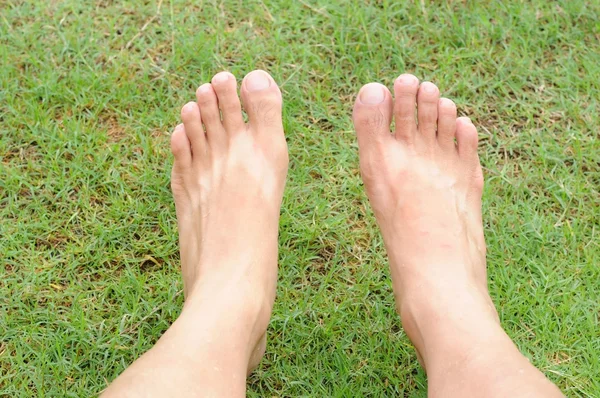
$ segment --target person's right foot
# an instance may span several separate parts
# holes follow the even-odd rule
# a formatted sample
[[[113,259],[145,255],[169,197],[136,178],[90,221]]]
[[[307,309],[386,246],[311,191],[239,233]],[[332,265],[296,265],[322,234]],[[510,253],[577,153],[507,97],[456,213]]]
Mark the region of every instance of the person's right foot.
[[[436,328],[439,324],[447,330],[456,329],[456,333],[468,336],[490,323],[497,323],[497,314],[487,291],[484,237],[481,216],[481,203],[483,176],[477,153],[477,130],[467,117],[458,118],[455,104],[450,99],[440,98],[438,88],[430,82],[419,83],[416,77],[406,74],[400,76],[394,84],[395,104],[388,89],[380,84],[372,83],[361,88],[354,109],[353,118],[358,138],[360,157],[360,167],[366,190],[382,233],[389,258],[397,308],[408,336],[412,340],[426,367],[432,350],[440,351],[444,338]],[[395,120],[395,131],[390,133],[392,115]]]
[[[452,101],[439,97],[439,89],[430,82],[419,83],[416,77],[407,74],[399,76],[394,85],[395,104],[388,89],[377,83],[368,84],[361,89],[354,108],[353,118],[359,142],[360,167],[367,193],[382,233],[389,258],[396,303],[405,331],[421,355],[420,361],[428,372],[429,397],[506,397],[558,397],[563,395],[519,351],[499,325],[498,316],[488,293],[481,207],[483,176],[477,153],[477,130],[467,117],[457,118],[456,107]],[[395,120],[395,132],[390,134],[392,115]]]

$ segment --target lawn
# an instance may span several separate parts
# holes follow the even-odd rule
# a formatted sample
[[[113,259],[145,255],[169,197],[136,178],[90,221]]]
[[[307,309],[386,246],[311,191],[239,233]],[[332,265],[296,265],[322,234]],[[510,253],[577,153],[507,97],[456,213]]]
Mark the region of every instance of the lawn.
[[[350,115],[355,94],[362,84],[376,80],[390,86],[397,75],[406,71],[437,83],[444,95],[455,100],[462,115],[469,115],[479,128],[481,157],[487,178],[484,199],[490,290],[503,324],[522,352],[570,397],[600,397],[600,55],[600,3],[596,1],[469,1],[433,2],[289,0],[217,1],[150,0],[46,1],[0,0],[0,397],[94,396],[152,345],[178,315],[182,302],[174,205],[169,188],[170,166],[169,133],[178,121],[179,107],[192,98],[195,88],[223,69],[240,77],[255,68],[267,69],[283,87],[284,119],[291,160],[281,219],[279,284],[266,357],[249,380],[248,396],[387,396],[426,397],[426,378],[395,313],[385,252],[359,177],[357,151]]]

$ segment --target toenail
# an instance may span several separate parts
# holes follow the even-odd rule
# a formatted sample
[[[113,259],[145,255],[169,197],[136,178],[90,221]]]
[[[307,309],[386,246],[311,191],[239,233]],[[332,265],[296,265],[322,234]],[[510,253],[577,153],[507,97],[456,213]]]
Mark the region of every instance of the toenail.
[[[183,129],[183,124],[179,124],[175,127],[174,131],[177,132]]]
[[[427,82],[422,84],[425,92],[430,93],[432,93],[436,92],[436,87],[434,84]]]
[[[218,83],[226,82],[230,78],[231,74],[226,72],[220,72],[213,77],[213,82]]]
[[[194,112],[195,109],[194,109],[197,105],[193,102],[188,102],[188,103],[184,105],[182,112],[185,113],[190,113]]]
[[[201,93],[207,93],[211,91],[211,85],[207,83],[202,85],[198,88],[198,92]]]
[[[383,88],[376,84],[375,84],[365,86],[361,92],[359,97],[361,102],[365,104],[371,105],[375,105],[384,101],[385,95]]]
[[[247,77],[246,82],[246,88],[250,91],[259,91],[267,88],[270,86],[271,82],[265,72],[259,71],[255,71],[250,73]]]
[[[415,76],[411,75],[400,75],[397,80],[399,84],[409,86],[415,85],[418,80]]]
[[[441,98],[440,101],[440,105],[444,107],[454,107],[454,102],[449,99],[445,98]]]

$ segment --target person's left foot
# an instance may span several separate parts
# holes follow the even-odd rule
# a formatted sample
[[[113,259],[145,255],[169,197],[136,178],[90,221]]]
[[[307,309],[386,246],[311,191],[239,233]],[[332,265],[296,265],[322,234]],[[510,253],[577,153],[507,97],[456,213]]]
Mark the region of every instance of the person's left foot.
[[[182,123],[172,133],[171,146],[175,159],[171,183],[177,214],[186,308],[202,308],[203,322],[212,322],[215,335],[207,337],[214,340],[235,338],[237,343],[227,342],[231,347],[247,346],[248,372],[258,364],[265,350],[265,334],[274,301],[277,275],[278,223],[288,164],[287,147],[282,125],[282,99],[280,90],[271,76],[264,71],[256,70],[247,75],[241,85],[241,96],[249,122],[244,122],[235,76],[225,71],[214,76],[211,83],[200,86],[196,93],[197,101],[185,104],[181,112]]]

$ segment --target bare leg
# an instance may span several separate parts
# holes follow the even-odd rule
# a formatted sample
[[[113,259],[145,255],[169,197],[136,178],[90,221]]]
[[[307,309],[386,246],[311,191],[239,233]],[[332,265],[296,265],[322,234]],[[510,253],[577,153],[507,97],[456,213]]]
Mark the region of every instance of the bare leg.
[[[433,397],[558,397],[563,395],[518,350],[500,326],[496,311],[488,294],[481,206],[483,176],[477,153],[477,130],[468,118],[457,118],[456,107],[452,101],[439,97],[439,90],[434,84],[426,82],[419,85],[417,78],[411,75],[401,75],[394,84],[395,102],[388,89],[379,84],[371,83],[362,88],[355,104],[353,117],[359,144],[361,172],[369,198],[382,233],[389,259],[397,307],[407,334],[414,344],[428,375],[429,395]],[[395,120],[395,133],[389,133],[392,116]],[[417,123],[415,119],[415,105],[418,109]]]
[[[240,93],[250,122],[244,124],[235,77],[225,71],[214,76],[211,84],[202,85],[197,91],[197,102],[190,102],[183,107],[181,116],[183,121],[173,132],[171,144],[175,160],[172,173],[172,188],[176,205],[185,296],[185,303],[181,315],[153,347],[129,367],[104,393],[104,397],[149,397],[244,396],[247,373],[258,364],[265,350],[265,335],[274,300],[277,275],[277,245],[279,213],[287,171],[288,157],[281,116],[282,99],[279,87],[265,71],[253,71],[244,79]]]

